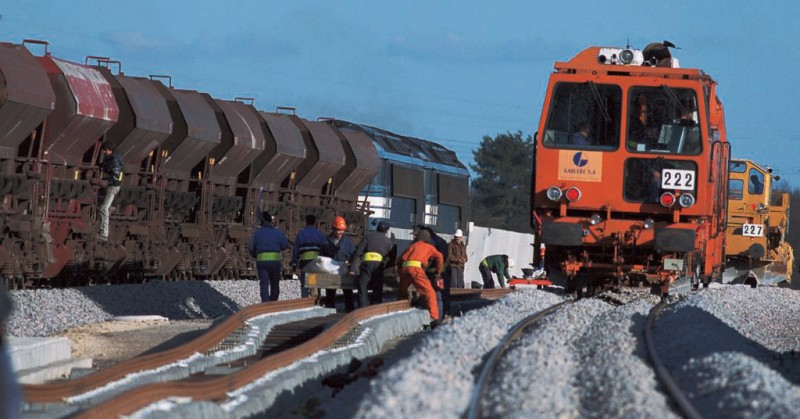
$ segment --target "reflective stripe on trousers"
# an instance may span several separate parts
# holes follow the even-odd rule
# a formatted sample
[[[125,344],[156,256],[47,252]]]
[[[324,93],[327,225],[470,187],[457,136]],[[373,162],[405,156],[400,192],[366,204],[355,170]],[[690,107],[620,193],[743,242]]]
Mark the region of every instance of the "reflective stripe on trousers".
[[[258,254],[257,255],[257,261],[279,261],[281,260],[281,256],[280,252],[263,252]]]

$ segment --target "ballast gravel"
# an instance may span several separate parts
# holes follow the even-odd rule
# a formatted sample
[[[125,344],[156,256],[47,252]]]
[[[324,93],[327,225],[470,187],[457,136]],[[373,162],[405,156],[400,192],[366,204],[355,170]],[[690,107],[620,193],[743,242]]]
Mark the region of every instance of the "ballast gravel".
[[[487,417],[680,417],[655,374],[644,346],[643,329],[650,310],[660,300],[645,293],[612,300],[628,302],[620,307],[595,299],[582,300],[547,317],[544,323],[531,329],[504,357],[493,378],[483,404]],[[704,417],[800,417],[800,382],[797,378],[800,334],[796,333],[800,295],[796,291],[772,287],[752,289],[746,286],[713,286],[685,297],[670,297],[671,306],[656,323],[659,353]],[[529,290],[511,295],[486,308],[473,311],[430,332],[364,388],[351,392],[346,388],[335,398],[319,405],[319,412],[344,412],[353,417],[463,417],[483,361],[508,328],[517,321],[566,297],[539,290]],[[739,348],[750,346],[766,351],[767,357],[755,351],[730,350],[732,344]],[[687,315],[675,316],[683,310]]]
[[[643,329],[647,316],[659,298],[630,292],[613,303],[597,299],[585,299],[561,309],[530,330],[506,353],[483,401],[487,417],[675,417],[679,414],[656,377],[644,348]],[[677,381],[705,417],[800,417],[800,292],[784,288],[714,285],[690,295],[670,298],[671,305],[657,319],[654,332],[660,356]],[[559,287],[542,290],[525,288],[488,306],[468,312],[435,329],[414,336],[413,344],[396,346],[377,376],[342,389],[335,396],[317,397],[312,410],[325,415],[355,417],[463,417],[485,358],[511,326],[525,317],[568,298]],[[256,281],[184,282],[154,282],[146,285],[95,287],[85,289],[12,291],[17,307],[8,330],[13,336],[47,336],[79,324],[100,321],[119,315],[160,315],[173,319],[216,318],[259,301]],[[300,296],[296,281],[283,281],[281,300]]]
[[[88,324],[107,321],[116,316],[157,315],[173,320],[212,319],[231,314],[247,306],[260,302],[258,280],[226,280],[222,281],[152,281],[145,284],[102,285],[64,289],[37,289],[10,291],[14,302],[14,310],[7,326],[7,332],[13,337],[43,337],[55,335],[68,329]],[[283,280],[281,284],[280,300],[300,298],[299,280]]]

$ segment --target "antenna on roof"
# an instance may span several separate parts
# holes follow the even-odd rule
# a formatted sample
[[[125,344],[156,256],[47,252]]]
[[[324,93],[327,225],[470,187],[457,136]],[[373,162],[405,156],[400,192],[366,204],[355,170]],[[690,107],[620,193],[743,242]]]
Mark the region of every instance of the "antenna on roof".
[[[626,49],[630,49],[630,36],[628,36],[626,45]]]

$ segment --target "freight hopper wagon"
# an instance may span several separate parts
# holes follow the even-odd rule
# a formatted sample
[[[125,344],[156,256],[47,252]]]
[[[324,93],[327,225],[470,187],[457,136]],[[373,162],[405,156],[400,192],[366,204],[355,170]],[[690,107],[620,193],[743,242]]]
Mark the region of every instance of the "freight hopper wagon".
[[[728,209],[726,258],[726,267],[723,277],[724,282],[744,283],[753,286],[760,284],[773,284],[791,280],[794,259],[793,250],[787,242],[789,211],[789,193],[775,190],[773,181],[779,180],[779,176],[773,176],[771,169],[762,167],[750,160],[731,160],[729,174]]]
[[[458,228],[467,231],[469,196],[469,173],[454,152],[430,141],[396,134],[379,128],[338,120],[334,122],[345,135],[366,135],[373,143],[380,160],[379,170],[373,181],[362,190],[360,200],[368,202],[370,211],[369,226],[373,230],[381,220],[388,221],[392,227],[391,232],[397,240],[398,251],[402,252],[412,240],[411,234],[415,225],[427,225],[448,241]]]
[[[681,284],[708,282],[721,276],[724,259],[727,177],[729,147],[726,138],[722,105],[717,96],[715,81],[699,69],[681,69],[668,49],[673,45],[666,42],[648,45],[644,50],[608,47],[589,47],[567,62],[558,62],[550,78],[536,140],[531,200],[532,223],[539,248],[535,253],[535,265],[546,267],[549,274],[563,273],[570,291],[593,285],[626,283],[660,285],[663,293],[676,281]]]
[[[46,41],[25,41],[45,50],[37,57],[23,45],[0,42],[0,195],[3,203],[0,207],[0,272],[8,288],[45,281],[51,285],[75,285],[99,279],[115,282],[140,281],[149,278],[246,278],[255,276],[254,262],[246,250],[253,228],[260,226],[257,214],[266,209],[278,215],[278,224],[293,238],[305,213],[347,214],[356,233],[365,230],[368,209],[357,204],[355,194],[376,175],[379,163],[375,149],[363,138],[351,139],[330,123],[307,121],[292,114],[257,111],[251,99],[221,100],[200,92],[174,88],[168,76],[134,77],[123,74],[121,63],[102,57],[88,57],[82,65],[50,56]],[[102,190],[98,166],[100,145],[106,141],[113,143],[123,162],[122,187],[114,202],[108,241],[99,239],[97,207]]]

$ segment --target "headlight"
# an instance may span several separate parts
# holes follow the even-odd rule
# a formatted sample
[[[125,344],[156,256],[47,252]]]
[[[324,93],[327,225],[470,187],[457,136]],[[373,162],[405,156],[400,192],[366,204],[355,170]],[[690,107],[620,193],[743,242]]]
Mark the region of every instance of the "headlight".
[[[622,51],[619,55],[620,61],[624,64],[629,64],[633,61],[634,55],[634,53],[630,50],[627,49]]]
[[[565,195],[568,201],[572,202],[576,201],[581,198],[581,191],[576,187],[571,187],[566,190]]]
[[[679,203],[682,207],[687,208],[695,204],[695,199],[692,194],[687,193],[683,193],[679,198]]]
[[[643,228],[646,229],[650,229],[654,227],[654,221],[652,218],[648,218],[644,220],[643,224]]]
[[[662,194],[660,198],[660,202],[664,207],[668,207],[668,208],[673,206],[676,200],[675,196],[671,193],[667,192]]]
[[[594,214],[590,217],[589,221],[591,225],[595,225],[599,224],[602,220],[602,218],[600,214]]]
[[[556,186],[551,186],[547,191],[547,198],[553,201],[559,201],[562,195],[562,192],[560,188]]]

